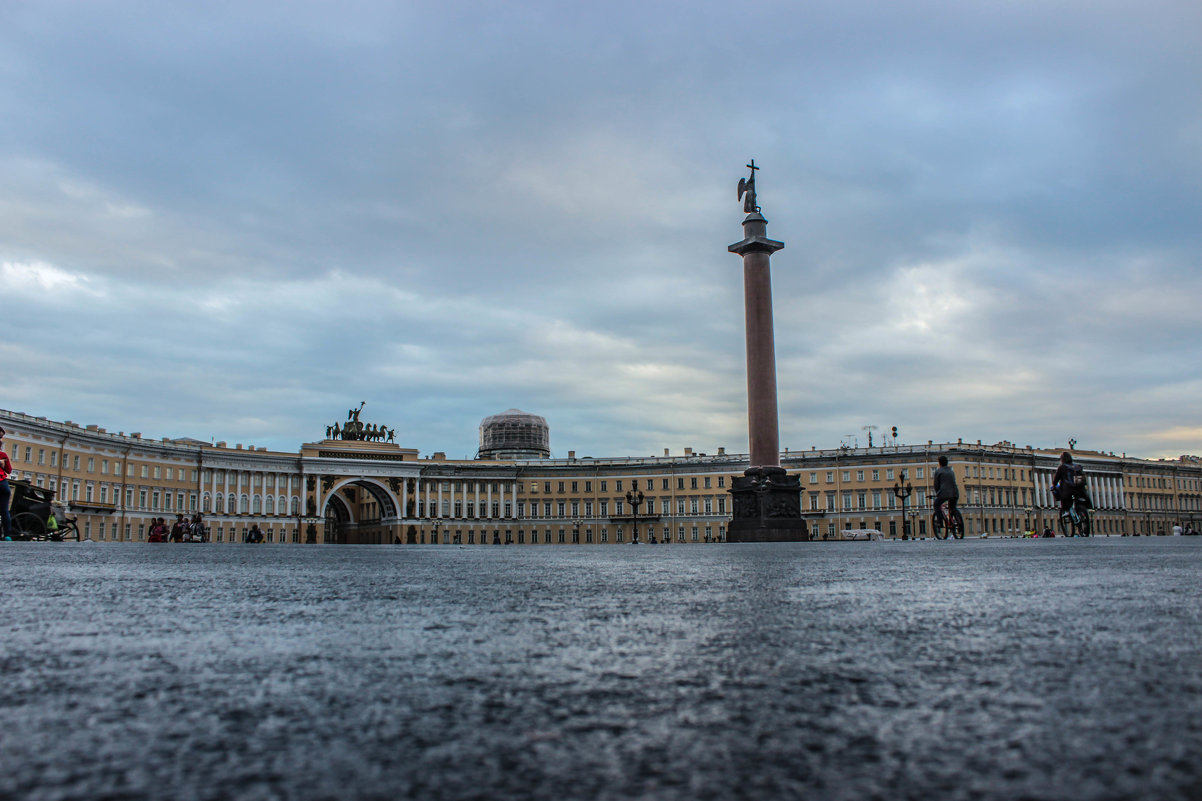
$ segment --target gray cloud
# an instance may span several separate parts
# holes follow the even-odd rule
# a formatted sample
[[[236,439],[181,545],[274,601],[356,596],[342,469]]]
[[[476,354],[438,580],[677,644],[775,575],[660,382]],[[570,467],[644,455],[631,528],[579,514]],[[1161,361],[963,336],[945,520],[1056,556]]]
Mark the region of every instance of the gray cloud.
[[[899,425],[908,441],[979,438],[1050,446],[1075,435],[1082,445],[1147,454],[1202,452],[1198,404],[1202,116],[1201,11],[1196,3],[931,3],[509,5],[431,4],[27,4],[0,9],[0,109],[13,124],[0,129],[0,274],[4,278],[6,407],[120,428],[295,448],[359,399],[422,452],[474,453],[477,421],[513,405],[548,417],[557,453],[650,454],[669,448],[745,450],[741,266],[724,248],[741,236],[733,184],[754,155],[770,233],[788,244],[773,260],[783,446],[827,448],[864,425]]]

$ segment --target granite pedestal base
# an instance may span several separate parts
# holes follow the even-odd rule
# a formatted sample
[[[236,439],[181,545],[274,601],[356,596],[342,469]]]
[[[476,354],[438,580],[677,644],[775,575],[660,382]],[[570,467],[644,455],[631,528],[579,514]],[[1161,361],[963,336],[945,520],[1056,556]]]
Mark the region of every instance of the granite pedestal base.
[[[731,489],[733,513],[727,536],[728,542],[777,542],[806,541],[810,539],[807,523],[801,516],[801,488],[799,479],[790,475],[781,467],[756,467],[746,470],[743,476],[735,478]]]

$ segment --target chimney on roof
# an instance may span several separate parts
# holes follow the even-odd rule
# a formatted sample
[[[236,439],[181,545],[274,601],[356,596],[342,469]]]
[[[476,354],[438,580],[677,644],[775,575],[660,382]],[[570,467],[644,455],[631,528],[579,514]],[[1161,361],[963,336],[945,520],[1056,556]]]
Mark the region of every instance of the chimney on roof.
[[[670,455],[669,448],[664,448],[664,456],[667,457]]]
[[[685,456],[689,456],[693,455],[693,449],[690,447],[685,447],[684,452]]]

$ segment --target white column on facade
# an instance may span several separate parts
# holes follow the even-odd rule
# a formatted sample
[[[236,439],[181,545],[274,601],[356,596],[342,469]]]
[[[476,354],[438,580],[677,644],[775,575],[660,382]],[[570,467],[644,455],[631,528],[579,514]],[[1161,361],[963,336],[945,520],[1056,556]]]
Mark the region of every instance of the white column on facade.
[[[486,517],[481,511],[481,502],[479,482],[477,481],[473,483],[473,493],[476,517],[481,518]]]
[[[400,508],[398,517],[401,519],[407,519],[407,479],[401,477],[400,482]]]
[[[492,517],[492,499],[493,481],[488,481],[486,487],[486,512],[485,517],[490,518]]]
[[[433,517],[442,517],[443,486],[444,481],[440,479],[437,483],[437,500],[436,513]]]

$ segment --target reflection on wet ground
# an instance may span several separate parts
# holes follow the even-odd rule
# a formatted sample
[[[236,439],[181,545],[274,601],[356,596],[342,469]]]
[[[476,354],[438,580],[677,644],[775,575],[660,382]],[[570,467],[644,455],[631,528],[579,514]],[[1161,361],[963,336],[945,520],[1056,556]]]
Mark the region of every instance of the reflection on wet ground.
[[[272,547],[5,543],[0,552],[5,614],[0,627],[0,797],[28,799],[379,799],[1199,798],[1202,790],[1202,539],[1098,539],[631,547]]]

